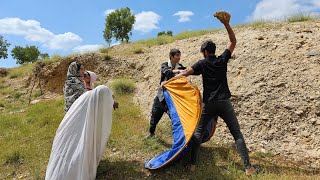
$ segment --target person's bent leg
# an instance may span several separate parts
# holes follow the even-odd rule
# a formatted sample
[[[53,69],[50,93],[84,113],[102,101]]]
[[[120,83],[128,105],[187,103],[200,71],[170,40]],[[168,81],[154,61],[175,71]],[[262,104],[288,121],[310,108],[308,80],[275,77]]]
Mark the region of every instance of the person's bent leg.
[[[230,101],[231,100],[228,100],[224,101],[221,108],[223,108],[224,109],[220,115],[227,125],[229,130],[233,137],[235,141],[236,146],[239,154],[240,154],[241,158],[246,169],[250,168],[251,166],[250,160],[249,159],[248,150],[243,136],[240,130],[240,128],[234,109]]]
[[[158,97],[155,97],[152,108],[151,113],[150,125],[149,132],[150,134],[154,135],[156,128],[157,125],[163,115],[163,114],[165,111],[162,104],[159,100]]]
[[[204,105],[203,108],[203,113],[202,113],[200,121],[193,136],[191,140],[191,164],[194,165],[197,163],[199,155],[200,149],[200,147],[204,133],[210,120],[215,116],[210,113],[208,113],[210,108],[208,106]]]

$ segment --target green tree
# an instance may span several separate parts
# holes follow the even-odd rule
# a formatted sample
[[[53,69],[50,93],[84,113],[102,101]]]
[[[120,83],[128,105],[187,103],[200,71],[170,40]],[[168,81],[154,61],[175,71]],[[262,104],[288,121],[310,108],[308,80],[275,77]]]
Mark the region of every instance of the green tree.
[[[159,31],[157,35],[158,37],[162,35],[173,36],[173,32],[171,31],[166,31],[168,32],[162,31],[160,33]]]
[[[171,36],[173,36],[173,32],[171,31],[167,31],[166,35]]]
[[[158,36],[165,35],[165,31],[160,31],[162,32],[158,32],[157,36],[160,37]]]
[[[20,46],[15,46],[14,49],[12,49],[11,53],[13,58],[16,59],[17,63],[20,64],[30,63],[34,62],[39,58],[40,52],[36,46],[27,46],[24,48]]]
[[[131,12],[130,8],[126,7],[127,8],[123,8],[116,10],[108,15],[106,18],[105,24],[104,37],[107,42],[107,43],[111,42],[111,38],[109,37],[113,37],[117,40],[121,40],[121,42],[125,42],[123,41],[129,42],[129,36],[132,35],[132,31],[133,25],[135,22],[135,17]]]
[[[104,31],[104,35],[103,35],[106,42],[107,42],[107,43],[109,47],[112,41],[112,34],[111,30],[107,29]]]
[[[49,54],[47,53],[41,53],[40,55],[41,59],[44,59],[49,58]]]
[[[6,41],[8,40],[4,40],[2,36],[0,36],[0,59],[2,58],[6,59],[8,57],[7,48],[11,45]]]

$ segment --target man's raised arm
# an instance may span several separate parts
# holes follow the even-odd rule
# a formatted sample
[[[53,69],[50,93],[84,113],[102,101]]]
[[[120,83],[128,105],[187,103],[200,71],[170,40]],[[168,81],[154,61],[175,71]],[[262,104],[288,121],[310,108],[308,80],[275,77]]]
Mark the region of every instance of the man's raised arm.
[[[232,54],[234,50],[236,45],[236,41],[237,41],[233,30],[230,24],[230,19],[231,15],[229,13],[222,11],[215,13],[214,16],[215,17],[220,20],[221,23],[224,24],[225,27],[228,33],[229,37],[230,43],[227,48],[228,49],[230,50],[231,54]]]

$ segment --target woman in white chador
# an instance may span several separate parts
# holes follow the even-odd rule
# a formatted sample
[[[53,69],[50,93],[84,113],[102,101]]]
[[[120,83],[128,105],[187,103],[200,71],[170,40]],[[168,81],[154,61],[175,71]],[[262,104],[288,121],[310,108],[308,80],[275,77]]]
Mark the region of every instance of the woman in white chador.
[[[98,166],[102,156],[111,131],[112,119],[112,110],[114,106],[114,102],[111,91],[105,86],[101,85],[90,91],[88,91],[83,94],[73,103],[60,124],[55,136],[49,161],[46,173],[46,180],[90,180],[95,179]]]

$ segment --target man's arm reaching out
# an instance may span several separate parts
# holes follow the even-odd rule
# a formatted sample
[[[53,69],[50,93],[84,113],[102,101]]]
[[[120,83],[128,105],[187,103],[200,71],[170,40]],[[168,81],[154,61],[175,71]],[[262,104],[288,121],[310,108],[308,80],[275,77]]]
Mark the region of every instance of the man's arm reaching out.
[[[193,74],[194,72],[194,70],[190,67],[188,67],[188,68],[182,71],[180,69],[180,73],[179,74],[174,77],[177,77],[186,76],[186,77]],[[168,81],[163,81],[160,86],[161,89],[167,82]]]

